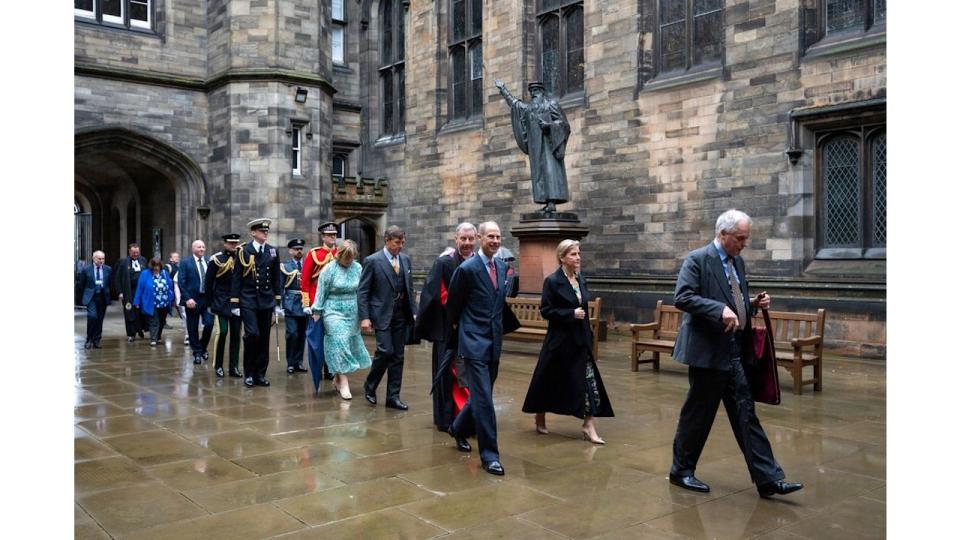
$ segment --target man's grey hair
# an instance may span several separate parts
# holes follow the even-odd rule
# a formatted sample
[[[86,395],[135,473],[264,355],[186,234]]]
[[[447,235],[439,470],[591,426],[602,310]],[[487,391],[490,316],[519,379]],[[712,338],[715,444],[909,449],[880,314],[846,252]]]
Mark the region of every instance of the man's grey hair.
[[[95,250],[92,254],[91,257],[96,257],[98,254],[105,257],[105,253],[103,251],[99,250]]]
[[[730,209],[721,214],[716,221],[715,233],[718,237],[722,231],[729,233],[735,228],[737,223],[741,221],[745,221],[752,226],[752,219],[744,212],[734,209]]]
[[[405,233],[403,229],[396,225],[392,225],[387,228],[384,234],[384,241],[387,242],[394,239],[401,239],[405,238]]]
[[[458,237],[461,232],[469,230],[476,231],[476,227],[472,223],[468,222],[463,222],[458,224],[455,231],[455,232]]]
[[[493,221],[488,221],[480,224],[478,228],[478,234],[481,236],[485,235],[487,229],[493,226],[499,229],[499,225]]]

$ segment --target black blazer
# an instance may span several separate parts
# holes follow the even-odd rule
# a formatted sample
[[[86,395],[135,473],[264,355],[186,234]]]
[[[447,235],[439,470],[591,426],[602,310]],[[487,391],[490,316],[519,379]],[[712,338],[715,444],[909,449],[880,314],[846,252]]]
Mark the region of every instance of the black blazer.
[[[725,332],[721,317],[725,306],[736,312],[735,302],[717,248],[711,243],[690,253],[685,260],[679,273],[674,296],[675,306],[684,312],[673,352],[674,360],[693,367],[728,370],[730,366],[729,333]],[[749,362],[752,357],[751,320],[755,310],[751,307],[744,260],[737,255],[734,259],[734,266],[740,279],[740,287],[748,315],[742,346],[743,361]]]
[[[359,320],[370,319],[376,330],[385,330],[389,329],[393,313],[396,294],[395,275],[390,261],[382,249],[370,255],[363,261],[361,274],[358,290],[358,314]],[[408,321],[412,322],[417,309],[414,300],[415,292],[413,288],[410,259],[402,251],[398,256],[401,275],[404,279],[407,293],[406,302],[400,307],[404,310]]]

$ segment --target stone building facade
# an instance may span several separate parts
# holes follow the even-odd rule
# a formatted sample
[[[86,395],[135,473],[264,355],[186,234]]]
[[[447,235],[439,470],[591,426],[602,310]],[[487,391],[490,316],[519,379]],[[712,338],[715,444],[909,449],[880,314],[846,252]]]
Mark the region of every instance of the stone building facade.
[[[885,201],[886,9],[885,0],[158,0],[120,3],[150,5],[150,29],[107,21],[98,2],[76,0],[76,6],[93,4],[92,14],[76,10],[76,189],[79,213],[89,215],[87,237],[116,259],[127,240],[147,244],[153,229],[163,230],[164,250],[185,249],[193,237],[211,240],[259,215],[276,218],[276,244],[296,235],[313,241],[318,220],[335,219],[370,251],[387,222],[408,230],[407,249],[418,272],[424,273],[460,221],[498,220],[511,251],[520,247],[509,231],[534,209],[527,161],[512,138],[509,110],[493,85],[496,78],[525,100],[527,83],[542,79],[562,104],[572,128],[565,160],[571,200],[559,210],[576,212],[590,232],[583,247],[584,270],[612,325],[648,319],[658,298],[670,302],[675,275],[686,252],[711,240],[716,215],[733,206],[754,216],[752,247],[745,252],[754,287],[768,290],[782,310],[828,309],[827,340],[836,351],[876,357],[885,356]],[[298,132],[300,167],[291,171]]]

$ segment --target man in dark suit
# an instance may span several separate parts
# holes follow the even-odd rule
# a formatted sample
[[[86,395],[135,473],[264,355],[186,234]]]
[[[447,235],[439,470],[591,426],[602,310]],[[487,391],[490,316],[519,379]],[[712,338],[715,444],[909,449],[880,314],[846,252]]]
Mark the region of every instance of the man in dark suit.
[[[482,467],[490,474],[504,475],[498,451],[496,420],[492,394],[493,385],[497,377],[503,336],[519,327],[519,322],[505,303],[509,286],[505,263],[494,256],[501,245],[501,235],[498,225],[492,221],[479,224],[478,230],[481,246],[481,252],[462,263],[452,276],[447,301],[447,313],[458,337],[457,353],[464,361],[470,393],[469,400],[457,416],[448,432],[455,440],[459,450],[468,452],[472,449],[464,437],[471,423],[477,435]]]
[[[690,389],[681,411],[673,448],[673,461],[669,477],[671,484],[694,491],[709,492],[709,487],[694,476],[697,463],[710,431],[720,402],[723,401],[731,426],[752,478],[761,496],[783,495],[801,489],[803,484],[786,482],[783,470],[774,458],[771,446],[758,420],[743,365],[752,361],[752,339],[751,318],[757,307],[768,309],[771,299],[765,291],[750,299],[744,261],[739,255],[749,240],[752,220],[745,213],[729,209],[718,218],[713,242],[690,253],[682,265],[675,290],[675,305],[684,312],[673,354],[676,360],[689,366]]]
[[[101,348],[102,329],[106,308],[111,302],[110,293],[111,267],[104,264],[105,254],[101,251],[95,251],[92,255],[92,264],[87,265],[81,272],[79,278],[79,285],[81,292],[81,304],[87,307],[87,333],[84,348]]]
[[[293,239],[288,242],[288,249],[291,259],[281,264],[280,268],[283,275],[283,295],[282,306],[284,311],[286,348],[287,374],[309,371],[302,365],[304,353],[308,317],[303,304],[301,281],[305,240],[301,239]]]
[[[242,318],[244,330],[244,386],[270,386],[266,376],[269,359],[269,348],[270,332],[274,317],[284,314],[281,305],[282,285],[279,256],[275,247],[266,243],[271,219],[259,218],[248,223],[252,240],[237,250],[236,266],[233,276],[231,299],[231,313]]]
[[[367,257],[364,261],[358,291],[358,315],[361,321],[361,329],[367,333],[375,330],[377,347],[370,371],[364,385],[364,398],[372,405],[376,404],[376,390],[386,372],[388,377],[385,406],[406,411],[408,406],[400,399],[405,344],[407,340],[408,326],[413,324],[416,311],[411,275],[410,259],[401,251],[405,243],[405,232],[397,226],[389,226],[384,234],[385,245],[383,249]]]
[[[144,329],[148,327],[148,318],[141,313],[140,309],[133,305],[134,294],[141,272],[147,268],[147,260],[140,255],[140,247],[136,242],[128,245],[128,257],[120,259],[114,267],[115,275],[114,283],[119,300],[124,310],[125,328],[128,342],[133,342],[136,336],[144,337]]]
[[[231,312],[232,306],[230,299],[233,275],[236,263],[235,255],[240,241],[240,234],[231,233],[222,236],[224,249],[210,258],[203,286],[209,299],[208,305],[211,315],[216,317],[217,329],[215,348],[215,373],[218,378],[224,378],[223,359],[228,336],[229,338],[229,373],[231,377],[242,378],[239,366],[241,320],[239,316],[233,316]]]
[[[201,364],[203,360],[208,358],[207,347],[213,330],[213,319],[208,310],[208,297],[204,281],[209,260],[205,255],[205,243],[200,240],[195,240],[191,246],[192,256],[183,261],[178,276],[178,282],[181,295],[181,303],[186,309],[186,317],[187,331],[194,364]],[[202,335],[199,328],[201,321],[203,325]]]
[[[171,303],[168,309],[170,317],[180,318],[179,292],[177,285],[177,273],[179,272],[180,262],[180,254],[177,252],[171,252],[168,257],[168,261],[164,266],[168,274],[175,285],[174,290],[174,302]],[[171,326],[169,317],[167,320],[167,327]]]
[[[455,232],[456,250],[448,249],[436,259],[425,281],[421,294],[415,332],[417,337],[433,342],[432,358],[433,400],[433,421],[438,430],[446,432],[468,396],[464,365],[455,366],[456,349],[448,347],[452,333],[452,325],[449,319],[446,306],[451,279],[454,272],[463,262],[474,255],[477,232],[473,224],[464,222],[458,225]]]

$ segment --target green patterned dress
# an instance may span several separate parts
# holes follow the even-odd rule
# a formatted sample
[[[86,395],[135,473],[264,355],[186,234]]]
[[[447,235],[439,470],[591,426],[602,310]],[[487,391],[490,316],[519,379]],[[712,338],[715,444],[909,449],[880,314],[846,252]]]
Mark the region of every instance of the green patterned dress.
[[[318,278],[315,301],[311,308],[314,314],[322,314],[324,329],[324,349],[325,361],[331,373],[350,373],[371,366],[371,360],[361,335],[359,326],[357,300],[357,293],[362,267],[358,262],[352,262],[349,268],[345,268],[334,260],[324,268]]]

